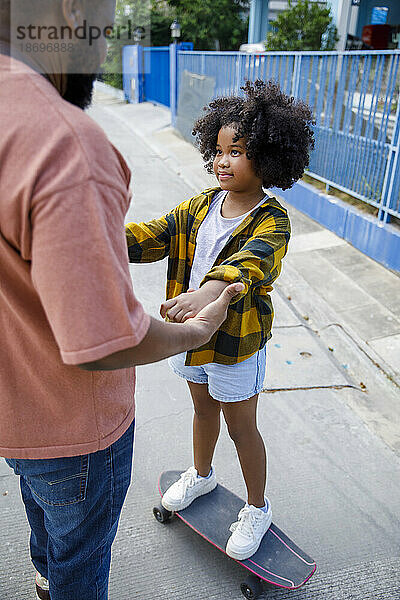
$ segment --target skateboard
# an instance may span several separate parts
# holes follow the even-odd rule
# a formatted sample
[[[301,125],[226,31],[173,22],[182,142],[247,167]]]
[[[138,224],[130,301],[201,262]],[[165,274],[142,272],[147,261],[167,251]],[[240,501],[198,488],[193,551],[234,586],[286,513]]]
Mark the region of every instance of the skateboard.
[[[316,563],[296,545],[276,525],[272,524],[262,541],[260,546],[256,553],[248,559],[241,561],[234,560],[251,573],[241,585],[241,591],[244,597],[250,600],[256,600],[263,592],[263,582],[268,583],[278,587],[293,590],[298,589],[307,582],[316,570]],[[219,484],[213,491],[196,499],[185,509],[175,513],[181,520],[197,533],[220,550],[225,553],[226,544],[231,533],[229,529],[230,525],[237,520],[238,511],[244,506],[244,501],[223,486]],[[180,477],[181,471],[164,471],[160,476],[158,484],[159,491],[161,496]],[[153,509],[154,516],[160,523],[167,523],[174,515],[160,504]]]

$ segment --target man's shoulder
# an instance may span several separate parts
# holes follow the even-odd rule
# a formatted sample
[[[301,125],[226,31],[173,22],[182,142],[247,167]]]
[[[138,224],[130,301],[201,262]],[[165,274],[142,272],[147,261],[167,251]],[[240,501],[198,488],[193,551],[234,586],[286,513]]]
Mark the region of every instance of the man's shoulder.
[[[0,98],[1,104],[5,106],[8,100],[7,110],[10,117],[9,121],[13,123],[13,117],[19,117],[19,123],[23,124],[24,129],[30,132],[41,130],[42,136],[51,132],[42,126],[51,126],[59,131],[76,134],[76,129],[83,127],[83,131],[90,126],[90,119],[83,111],[63,99],[53,85],[45,76],[30,69],[18,61],[14,61],[8,69],[4,68],[4,64],[0,64],[0,80],[2,87]]]
[[[51,130],[64,146],[60,150],[67,150],[69,145],[73,145],[75,152],[88,155],[89,160],[93,159],[92,155],[108,149],[112,150],[112,146],[101,127],[83,110],[63,99],[51,83],[44,79],[34,81],[36,92],[32,97],[32,102],[42,113],[40,118],[41,124],[46,126],[46,134],[51,138]]]
[[[17,73],[8,72],[9,91],[0,92],[0,126],[5,135],[3,139],[11,140],[9,151],[13,153],[17,160],[24,155],[25,161],[29,155],[29,168],[32,172],[39,173],[45,168],[47,172],[54,171],[54,177],[58,180],[63,173],[69,180],[71,185],[90,178],[119,187],[129,185],[130,173],[124,160],[111,144],[101,127],[84,111],[63,99],[51,83],[41,75],[31,72],[22,70]],[[7,113],[1,108],[7,106]]]

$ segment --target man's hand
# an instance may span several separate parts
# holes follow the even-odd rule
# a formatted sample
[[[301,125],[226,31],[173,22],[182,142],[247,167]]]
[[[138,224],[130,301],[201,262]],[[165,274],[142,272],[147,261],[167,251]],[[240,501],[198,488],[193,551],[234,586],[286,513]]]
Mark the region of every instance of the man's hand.
[[[218,298],[221,293],[230,283],[217,280],[212,280],[207,282],[199,289],[195,291],[190,289],[185,293],[183,293],[176,297],[166,301],[160,306],[160,313],[163,318],[167,316],[170,321],[178,323],[182,323],[189,319],[194,317],[204,308],[209,304]]]
[[[198,347],[208,342],[226,319],[229,305],[233,297],[239,293],[244,289],[244,285],[240,283],[236,283],[227,285],[218,298],[206,306],[194,317],[187,320],[185,326],[191,329],[195,336],[199,336],[200,343],[195,345],[194,348]]]

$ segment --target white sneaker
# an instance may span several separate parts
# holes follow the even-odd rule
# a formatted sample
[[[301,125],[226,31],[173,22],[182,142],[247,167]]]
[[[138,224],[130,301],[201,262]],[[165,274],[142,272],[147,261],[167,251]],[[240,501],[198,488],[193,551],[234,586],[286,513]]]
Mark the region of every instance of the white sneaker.
[[[251,505],[246,504],[240,511],[238,515],[239,520],[231,525],[230,530],[233,532],[227,543],[226,552],[230,557],[239,560],[244,560],[254,554],[258,549],[263,537],[271,525],[272,519],[272,511],[270,501],[266,499],[267,510],[266,514],[263,510]]]
[[[196,469],[192,466],[185,472],[181,474],[180,479],[171,486],[167,490],[162,498],[162,504],[167,510],[174,511],[179,511],[184,509],[191,504],[194,499],[210,492],[216,487],[217,483],[216,477],[213,467],[211,474],[208,478],[199,477]]]

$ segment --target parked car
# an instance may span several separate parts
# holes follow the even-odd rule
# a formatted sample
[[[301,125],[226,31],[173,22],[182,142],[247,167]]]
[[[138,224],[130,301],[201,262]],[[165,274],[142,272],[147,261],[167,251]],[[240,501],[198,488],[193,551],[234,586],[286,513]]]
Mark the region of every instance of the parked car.
[[[246,44],[242,44],[239,49],[240,52],[243,52],[251,54],[257,54],[264,53],[266,50],[264,43],[260,42],[261,43]]]

